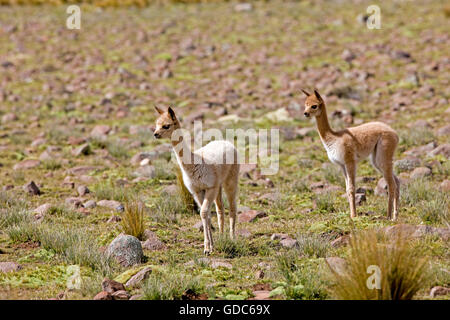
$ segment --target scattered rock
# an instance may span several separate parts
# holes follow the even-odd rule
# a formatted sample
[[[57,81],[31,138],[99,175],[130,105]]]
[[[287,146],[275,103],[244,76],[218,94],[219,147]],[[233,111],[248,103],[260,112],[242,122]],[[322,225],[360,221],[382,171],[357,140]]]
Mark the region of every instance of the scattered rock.
[[[254,297],[249,299],[250,300],[270,300],[270,291],[268,290],[256,290],[258,291],[253,291],[253,293]]]
[[[440,185],[440,189],[445,192],[449,192],[450,190],[450,180],[447,179],[443,181]]]
[[[137,177],[142,177],[150,179],[154,178],[156,175],[156,171],[154,166],[150,165],[144,165],[146,166],[141,166],[132,174]]]
[[[124,206],[119,202],[114,200],[101,200],[97,202],[97,206],[101,207],[105,207],[113,210],[122,211],[124,210]]]
[[[432,173],[431,169],[427,167],[418,167],[411,172],[410,177],[412,179],[416,179],[423,178],[427,176],[430,176]]]
[[[34,182],[35,181],[31,181],[23,187],[24,191],[25,191],[31,195],[40,195],[41,193],[40,189],[38,187]]]
[[[344,274],[345,271],[347,267],[347,262],[343,259],[339,257],[330,257],[325,259],[330,268],[335,272],[341,275]]]
[[[296,247],[298,244],[297,240],[293,239],[288,237],[281,240],[280,243],[283,247],[290,248]]]
[[[0,272],[6,273],[11,272],[16,272],[22,269],[23,267],[19,264],[15,262],[0,262]]]
[[[355,196],[355,201],[356,205],[360,205],[365,202],[366,202],[366,197],[365,193],[356,193]]]
[[[239,3],[234,6],[234,11],[239,12],[247,12],[252,11],[253,7],[254,6],[250,3]]]
[[[450,135],[450,124],[449,124],[442,127],[437,130],[437,136],[446,136]]]
[[[33,210],[34,211],[32,213],[36,214],[43,215],[47,214],[49,211],[53,206],[49,203],[46,203],[42,205]]]
[[[450,228],[439,228],[433,227],[426,225],[419,225],[401,224],[397,224],[397,225],[386,227],[379,230],[384,233],[388,237],[395,237],[401,235],[402,237],[419,238],[428,235],[435,235],[441,237],[444,241],[448,241],[450,238]]]
[[[412,156],[411,156],[406,157],[406,158],[398,160],[394,162],[394,167],[399,171],[410,171],[420,166],[421,162],[419,158]]]
[[[138,272],[127,281],[125,285],[128,288],[133,288],[137,286],[142,283],[145,279],[147,279],[150,274],[152,271],[151,267],[145,267],[145,268],[141,270]]]
[[[434,298],[435,297],[437,296],[450,294],[450,288],[440,286],[436,286],[432,288],[430,292],[430,297]]]
[[[437,155],[442,155],[446,157],[448,160],[450,157],[450,143],[448,143],[440,145],[428,153],[429,158],[430,157],[433,157]]]
[[[108,247],[106,252],[108,256],[113,256],[122,266],[127,267],[137,264],[141,263],[143,255],[142,245],[138,239],[130,235],[120,235],[114,239]]]
[[[344,235],[332,241],[331,244],[332,247],[336,248],[348,245],[350,242],[350,235]]]
[[[387,196],[388,194],[388,187],[385,179],[383,178],[381,178],[378,182],[374,192],[375,195],[382,196]]]
[[[90,191],[86,186],[82,185],[80,185],[77,189],[77,191],[79,195],[79,196],[83,196],[89,193],[90,193]]]
[[[281,240],[285,239],[290,238],[287,234],[281,233],[274,233],[273,235],[272,233],[271,239],[272,241],[277,240]]]
[[[423,156],[437,147],[436,141],[435,143],[434,141],[425,145],[413,148],[404,152],[405,155],[414,156],[414,157]]]
[[[143,296],[143,294],[134,294],[136,295],[132,295],[129,300],[141,300],[141,299]]]
[[[259,270],[255,272],[255,278],[258,279],[263,279],[265,275],[264,271],[263,270]]]
[[[72,154],[77,157],[81,155],[89,155],[91,151],[90,147],[88,143],[84,143],[86,144],[83,144],[72,151]]]
[[[119,290],[111,294],[113,300],[129,300],[130,296],[130,295],[127,291],[123,290]]]
[[[123,284],[119,282],[112,280],[108,278],[104,278],[101,285],[102,285],[102,290],[111,294],[112,294],[117,291],[125,290],[125,288]]]
[[[267,213],[255,210],[250,210],[238,215],[238,220],[240,223],[247,222],[252,222],[256,220],[257,218],[261,218],[267,216]]]
[[[41,162],[39,160],[29,159],[27,160],[21,161],[21,162],[16,164],[13,166],[13,170],[22,170],[31,169],[36,167],[40,165]]]
[[[94,300],[112,300],[112,298],[111,294],[105,291],[102,291],[96,295],[93,299]]]
[[[111,128],[107,125],[96,125],[92,130],[90,134],[93,138],[94,137],[100,138],[106,136],[111,130]]]
[[[87,209],[91,209],[96,207],[97,203],[96,205],[96,201],[92,200],[89,200],[83,204],[83,207]]]
[[[161,250],[166,249],[166,245],[161,241],[160,241],[155,233],[147,229],[145,232],[146,241],[142,243],[142,247],[145,249],[153,251],[156,250]]]
[[[75,197],[70,197],[65,199],[65,203],[69,206],[73,208],[80,208],[82,205],[82,201],[83,199]]]
[[[218,260],[212,260],[210,266],[214,269],[221,267],[228,269],[232,269],[232,265],[230,263]]]
[[[4,124],[6,124],[10,122],[17,121],[18,119],[17,115],[13,113],[10,113],[6,114],[2,116],[2,121],[0,121]]]
[[[114,215],[110,217],[107,221],[108,224],[112,223],[116,223],[121,221],[123,219],[119,216]]]

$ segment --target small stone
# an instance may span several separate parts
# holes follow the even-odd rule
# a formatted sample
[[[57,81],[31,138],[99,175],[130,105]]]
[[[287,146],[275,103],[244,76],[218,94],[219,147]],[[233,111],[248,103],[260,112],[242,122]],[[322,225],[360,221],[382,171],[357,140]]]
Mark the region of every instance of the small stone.
[[[133,276],[126,282],[125,286],[128,288],[132,288],[137,286],[142,283],[145,279],[147,279],[150,274],[152,271],[151,267],[145,267],[145,268],[141,270]]]
[[[123,211],[124,209],[123,205],[119,202],[114,200],[102,200],[97,202],[97,206],[101,207],[105,207],[110,209],[119,211]]]
[[[11,272],[16,272],[22,269],[23,267],[19,264],[15,262],[0,262],[0,272],[6,273]]]
[[[88,143],[86,143],[82,145],[73,150],[72,153],[74,156],[87,155],[91,152],[90,147]]]
[[[106,136],[111,130],[111,128],[107,125],[98,125],[94,127],[90,134],[93,137],[99,137]]]
[[[426,167],[418,167],[411,172],[410,177],[412,179],[416,179],[423,178],[432,174],[432,170],[430,168]]]
[[[139,177],[143,177],[151,179],[155,177],[156,175],[156,171],[154,166],[150,165],[146,165],[139,167],[133,174],[134,176]]]
[[[93,299],[94,300],[112,300],[112,298],[111,294],[105,291],[102,291],[96,295]]]
[[[411,156],[406,157],[406,158],[398,160],[394,162],[394,167],[399,171],[410,171],[420,166],[421,162],[419,158],[412,156]]]
[[[119,216],[114,215],[110,217],[107,221],[108,224],[112,223],[116,223],[121,221],[123,219]]]
[[[83,204],[83,207],[87,209],[91,209],[96,207],[97,204],[96,203],[94,200],[89,200]]]
[[[253,293],[254,297],[249,299],[250,300],[270,300],[270,291],[268,290],[255,290],[257,291],[253,291]]]
[[[89,193],[90,193],[90,191],[86,186],[82,185],[80,185],[77,189],[77,191],[79,195],[79,196],[83,196]]]
[[[265,275],[264,271],[263,270],[259,270],[255,272],[255,278],[258,279],[263,279]]]
[[[298,244],[297,240],[290,238],[285,238],[280,241],[280,243],[283,247],[290,248],[296,247]]]
[[[250,3],[239,3],[234,6],[234,11],[239,12],[245,12],[252,11],[253,7],[254,6]]]
[[[445,192],[449,192],[450,190],[450,180],[447,179],[443,181],[440,185],[440,189]]]
[[[113,300],[129,300],[130,296],[130,294],[126,291],[124,290],[120,290],[115,292],[111,295]]]
[[[255,210],[250,210],[238,215],[238,221],[242,223],[243,222],[252,222],[259,218],[261,218],[267,216],[267,213]]]
[[[46,143],[47,141],[46,139],[42,138],[38,138],[34,140],[31,144],[32,147],[37,147]]]
[[[142,300],[140,299],[144,296],[141,294],[134,294],[136,295],[132,295],[129,300]]]
[[[65,203],[69,206],[73,208],[78,208],[82,206],[82,199],[75,197],[70,197],[65,199]]]
[[[450,288],[440,286],[436,286],[432,288],[430,292],[430,296],[433,298],[437,296],[450,294]]]
[[[213,260],[211,263],[211,267],[214,269],[221,267],[224,268],[228,269],[232,269],[232,265],[230,263],[222,261],[217,260]]]
[[[2,123],[5,124],[13,121],[17,121],[18,119],[17,115],[13,113],[9,113],[2,116]]]
[[[447,125],[438,129],[437,132],[437,136],[446,136],[450,135],[450,124]]]
[[[34,215],[35,214],[44,215],[48,213],[49,211],[53,206],[49,203],[46,203],[42,205],[33,210]]]
[[[23,187],[24,191],[28,192],[31,195],[40,195],[41,193],[40,189],[38,187],[34,182],[35,181],[31,181]]]
[[[122,283],[112,280],[108,278],[104,278],[101,285],[102,285],[102,290],[111,294],[112,294],[117,291],[123,290],[124,292],[125,288],[124,285]]]
[[[330,257],[325,259],[330,268],[335,272],[341,275],[344,274],[347,267],[347,262],[343,259],[339,257]]]
[[[290,237],[286,234],[282,233],[274,233],[273,235],[272,233],[271,239],[272,241],[277,240],[282,240]]]
[[[360,205],[365,202],[366,202],[366,195],[363,193],[356,193],[355,196],[355,201],[356,205]]]
[[[158,250],[162,250],[167,248],[165,244],[161,241],[158,239],[157,235],[150,231],[151,230],[146,230],[145,235],[146,235],[148,239],[144,242],[142,243],[142,247],[147,250],[152,250],[150,251]]]
[[[127,267],[137,264],[141,263],[143,254],[142,246],[140,242],[137,238],[130,235],[124,235],[122,234],[115,238],[108,247],[106,252],[108,256],[113,256],[122,266]]]
[[[39,160],[29,159],[30,160],[25,160],[18,163],[13,166],[13,170],[22,170],[31,169],[36,167],[40,165],[40,161]]]
[[[450,157],[450,143],[448,143],[440,145],[428,153],[429,158],[430,157],[433,157],[437,155],[442,155],[446,157],[448,160]]]
[[[381,178],[378,182],[374,192],[375,195],[382,196],[387,196],[388,194],[388,187],[385,179],[383,178]]]

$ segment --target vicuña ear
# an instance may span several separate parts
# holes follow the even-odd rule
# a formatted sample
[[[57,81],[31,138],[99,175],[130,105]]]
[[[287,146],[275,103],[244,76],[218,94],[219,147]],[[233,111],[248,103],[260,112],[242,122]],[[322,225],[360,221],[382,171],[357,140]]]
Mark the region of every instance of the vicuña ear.
[[[310,96],[310,94],[306,91],[303,89],[300,90],[307,96]]]
[[[154,107],[156,111],[160,114],[161,114],[165,113],[155,105]]]
[[[168,111],[173,121],[177,120],[176,119],[175,113],[170,106],[168,109]]]
[[[318,91],[316,90],[314,90],[314,93],[317,99],[319,99],[319,101],[323,101],[323,100]]]

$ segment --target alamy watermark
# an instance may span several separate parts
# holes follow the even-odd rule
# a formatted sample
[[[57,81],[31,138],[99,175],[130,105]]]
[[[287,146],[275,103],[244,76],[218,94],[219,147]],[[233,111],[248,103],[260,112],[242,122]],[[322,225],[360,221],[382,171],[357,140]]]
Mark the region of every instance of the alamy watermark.
[[[366,23],[367,28],[372,30],[373,29],[381,29],[381,10],[379,6],[377,5],[369,5],[371,6],[367,7],[366,12],[368,15]]]
[[[376,265],[369,265],[366,270],[367,274],[371,274],[367,279],[366,284],[368,289],[372,290],[375,289],[381,289],[381,268]]]
[[[66,27],[71,30],[77,29],[77,30],[81,29],[81,10],[79,6],[77,5],[71,5],[67,7],[66,12],[69,15],[66,20]]]
[[[194,121],[194,144],[193,149],[190,142],[192,141],[190,133],[179,128],[172,133],[171,139],[174,145],[175,153],[181,157],[181,161],[185,164],[232,164],[236,163],[243,164],[257,164],[262,175],[273,175],[277,173],[279,169],[280,138],[279,129],[256,129],[252,128],[248,129],[225,129],[225,133],[221,130],[214,128],[203,131],[202,121]],[[223,140],[230,142],[237,149],[237,155],[234,149],[222,143],[216,145],[215,153],[222,156],[217,156],[203,157],[196,153],[191,153],[192,150],[197,150],[209,142]]]

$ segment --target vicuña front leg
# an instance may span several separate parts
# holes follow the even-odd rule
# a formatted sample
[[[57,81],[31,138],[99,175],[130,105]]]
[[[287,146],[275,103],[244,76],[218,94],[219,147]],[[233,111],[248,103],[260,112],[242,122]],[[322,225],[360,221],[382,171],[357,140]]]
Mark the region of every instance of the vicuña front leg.
[[[345,171],[347,175],[346,180],[346,189],[348,200],[350,207],[350,217],[352,218],[356,217],[356,213],[355,192],[355,185],[356,165],[353,163],[347,163],[345,166]]]
[[[211,206],[217,195],[218,189],[210,189],[205,192],[205,196],[201,207],[200,214],[202,221],[204,232],[204,252],[207,256],[212,252],[213,248],[213,243],[211,227],[211,221],[210,212]]]

